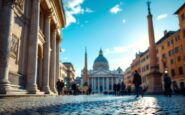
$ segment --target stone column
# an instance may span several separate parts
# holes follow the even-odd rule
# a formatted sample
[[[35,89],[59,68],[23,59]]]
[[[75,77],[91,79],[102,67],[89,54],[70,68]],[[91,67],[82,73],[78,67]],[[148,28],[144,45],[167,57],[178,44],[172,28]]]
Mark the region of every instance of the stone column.
[[[100,78],[98,76],[97,80],[98,78],[98,93],[100,93]]]
[[[107,91],[109,91],[109,77],[107,77]]]
[[[56,44],[56,80],[60,78],[60,58],[59,60],[60,54],[59,56],[60,52],[60,41],[58,40]]]
[[[56,27],[53,31],[52,29],[51,38],[51,45],[52,51],[51,52],[50,67],[50,89],[55,93],[57,93],[56,89],[55,85],[56,86],[55,80],[56,78],[56,29],[57,31]]]
[[[1,4],[0,17],[0,94],[6,94],[8,93],[10,89],[8,77],[9,71],[9,58],[11,42],[12,23],[13,14],[13,0],[1,0]]]
[[[42,89],[46,94],[50,94],[49,81],[49,76],[50,68],[49,70],[50,64],[50,32],[51,30],[50,25],[51,27],[50,23],[51,19],[52,9],[48,10],[48,11],[45,17],[45,28],[44,32],[45,36],[44,53],[43,56],[44,54],[43,59],[43,80]]]
[[[40,0],[33,0],[32,3],[31,18],[30,29],[29,38],[28,55],[27,73],[27,89],[29,93],[33,93],[34,94],[38,92],[37,83],[36,85],[37,75],[37,67],[38,59],[37,61],[38,49],[38,41],[39,27],[39,23],[40,7]]]
[[[43,62],[42,61],[42,57],[38,57],[38,72],[39,70],[38,74],[39,72],[38,79],[39,81],[37,85],[38,85],[39,91],[42,87],[42,79],[43,81],[42,75],[42,71],[43,65],[42,67]]]
[[[91,89],[93,89],[93,77],[91,77]]]
[[[103,78],[103,83],[102,88],[103,86],[103,93],[105,91],[104,84],[105,84],[104,80],[104,76]]]
[[[114,85],[113,80],[113,76],[111,79],[112,89],[111,89],[113,92],[113,87]]]

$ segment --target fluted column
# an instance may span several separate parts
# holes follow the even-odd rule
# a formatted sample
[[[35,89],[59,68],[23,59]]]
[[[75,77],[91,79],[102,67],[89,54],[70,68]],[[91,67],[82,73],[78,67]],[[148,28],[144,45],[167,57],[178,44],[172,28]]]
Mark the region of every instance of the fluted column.
[[[104,81],[104,76],[103,79],[103,83],[102,88],[103,86],[103,93],[105,91],[105,87],[104,86],[105,82]]]
[[[50,26],[52,11],[52,9],[48,10],[48,11],[45,18],[45,28],[44,32],[45,36],[44,53],[43,60],[43,79],[42,90],[47,94],[49,94],[50,93],[49,82],[50,64],[50,35],[51,27],[50,29],[51,24]]]
[[[1,4],[0,17],[0,94],[6,94],[10,89],[8,77],[9,71],[9,66],[8,68],[9,62],[9,58],[11,42],[12,23],[13,14],[13,6],[14,0],[1,0]]]
[[[29,93],[35,93],[33,94],[37,93],[38,90],[36,82],[37,78],[37,67],[38,59],[37,61],[38,49],[38,41],[39,27],[39,23],[40,7],[40,0],[32,0],[32,5],[31,18],[30,29],[29,38],[28,55],[27,73],[27,89]]]
[[[58,40],[56,44],[56,80],[60,78],[60,40]]]
[[[98,93],[100,93],[100,78],[98,76],[97,80],[98,78]]]
[[[53,31],[52,29],[51,38],[51,46],[52,50],[51,53],[50,66],[51,64],[50,69],[50,89],[55,93],[57,93],[55,85],[56,85],[55,81],[56,77],[56,29],[57,31],[56,27]]]
[[[107,84],[107,85],[106,88],[107,86],[107,91],[109,91],[109,77],[106,78]]]

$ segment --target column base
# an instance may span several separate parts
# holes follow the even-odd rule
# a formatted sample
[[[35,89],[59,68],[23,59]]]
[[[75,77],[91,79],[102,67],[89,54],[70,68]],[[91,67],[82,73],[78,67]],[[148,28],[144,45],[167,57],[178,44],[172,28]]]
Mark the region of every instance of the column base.
[[[9,83],[10,82],[0,82],[0,94],[7,94],[11,92],[11,87]]]
[[[46,94],[52,94],[52,92],[49,88],[48,86],[44,87],[43,86],[42,91]]]
[[[38,90],[37,86],[27,86],[28,95],[29,94],[44,94],[44,92],[42,92],[39,90]]]
[[[54,93],[58,93],[56,89],[57,88],[54,88],[50,90]]]
[[[148,86],[147,93],[150,94],[162,94],[163,90],[162,89],[162,76],[161,78],[162,74],[158,71],[153,71],[149,73],[147,77]]]
[[[23,89],[21,89],[14,87],[10,84],[8,83],[10,82],[0,82],[0,94],[3,94],[4,96],[17,95],[26,95],[27,93],[27,91]]]

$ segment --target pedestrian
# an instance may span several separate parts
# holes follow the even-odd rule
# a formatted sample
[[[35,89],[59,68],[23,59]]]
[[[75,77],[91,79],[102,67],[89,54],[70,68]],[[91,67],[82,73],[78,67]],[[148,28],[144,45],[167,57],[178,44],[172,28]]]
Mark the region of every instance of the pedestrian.
[[[58,95],[62,94],[60,93],[61,91],[61,87],[60,83],[61,85],[60,80],[59,78],[56,84],[57,86]]]
[[[117,86],[115,82],[113,85],[114,95],[116,95]]]
[[[62,79],[60,83],[61,89],[61,93],[63,96],[64,92],[64,81]]]
[[[169,74],[165,73],[164,78],[164,86],[165,92],[164,92],[166,96],[171,96],[172,95],[171,86],[171,78],[167,75]]]
[[[141,77],[137,71],[136,69],[135,71],[133,81],[133,83],[135,86],[136,98],[139,97],[140,89],[141,81]]]
[[[130,97],[131,94],[131,85],[129,84],[127,88],[127,92]]]
[[[121,83],[121,95],[123,95],[125,91],[125,85],[123,81]]]
[[[116,84],[116,95],[119,95],[120,93],[120,83]]]

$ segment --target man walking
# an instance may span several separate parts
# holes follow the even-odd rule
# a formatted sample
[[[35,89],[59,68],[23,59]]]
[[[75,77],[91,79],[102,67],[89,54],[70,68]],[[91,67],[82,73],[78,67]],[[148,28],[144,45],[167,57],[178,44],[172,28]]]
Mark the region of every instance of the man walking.
[[[140,88],[141,82],[141,77],[137,71],[136,69],[135,71],[133,80],[133,84],[135,84],[136,98],[139,97]]]
[[[167,96],[171,96],[172,95],[171,86],[171,78],[167,75],[169,74],[165,73],[164,77],[164,81],[165,95]]]

